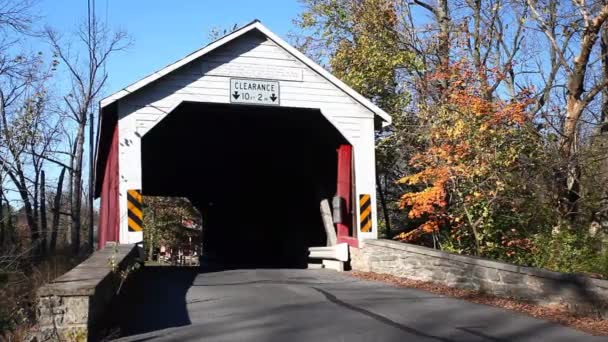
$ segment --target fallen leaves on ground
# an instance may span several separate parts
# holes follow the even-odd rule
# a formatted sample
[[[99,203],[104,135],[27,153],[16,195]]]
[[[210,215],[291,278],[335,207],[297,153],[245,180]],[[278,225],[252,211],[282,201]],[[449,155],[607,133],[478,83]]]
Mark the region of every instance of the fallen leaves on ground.
[[[604,336],[608,336],[608,320],[599,318],[575,314],[558,307],[549,307],[510,298],[506,298],[498,297],[482,293],[478,291],[450,287],[436,283],[430,282],[420,281],[389,275],[366,272],[353,271],[348,274],[361,279],[384,282],[397,286],[417,289],[437,294],[466,300],[470,302],[498,307],[526,314],[530,316],[567,326],[596,335]]]

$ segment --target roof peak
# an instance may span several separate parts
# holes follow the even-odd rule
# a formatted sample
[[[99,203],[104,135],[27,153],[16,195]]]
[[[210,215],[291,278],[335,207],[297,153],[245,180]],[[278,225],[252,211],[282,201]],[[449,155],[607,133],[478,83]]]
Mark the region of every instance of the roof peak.
[[[311,69],[346,93],[358,102],[383,119],[386,123],[390,124],[392,120],[389,114],[382,110],[369,100],[358,93],[333,75],[275,34],[263,25],[260,20],[254,19],[253,21],[223,36],[201,48],[189,54],[183,58],[161,69],[109,96],[100,101],[100,107],[104,108],[124,97],[140,89],[162,77],[187,64],[247,33],[255,29],[259,31],[269,39]]]

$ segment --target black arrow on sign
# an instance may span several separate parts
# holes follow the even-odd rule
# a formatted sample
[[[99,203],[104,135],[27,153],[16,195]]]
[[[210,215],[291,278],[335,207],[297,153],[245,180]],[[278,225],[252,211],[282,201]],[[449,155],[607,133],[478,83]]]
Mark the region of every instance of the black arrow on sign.
[[[275,92],[274,94],[273,92],[270,98],[274,103],[277,98],[275,95]]]
[[[231,95],[235,98],[233,99],[238,99],[240,96],[238,92],[236,91],[235,90],[234,94]]]

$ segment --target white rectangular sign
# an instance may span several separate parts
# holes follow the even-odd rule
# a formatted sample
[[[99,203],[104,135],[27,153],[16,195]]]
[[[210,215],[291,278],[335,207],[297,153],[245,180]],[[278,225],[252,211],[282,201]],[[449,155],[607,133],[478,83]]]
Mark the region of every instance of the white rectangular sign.
[[[280,86],[278,81],[264,80],[230,78],[230,102],[233,103],[257,104],[266,105],[280,105]]]

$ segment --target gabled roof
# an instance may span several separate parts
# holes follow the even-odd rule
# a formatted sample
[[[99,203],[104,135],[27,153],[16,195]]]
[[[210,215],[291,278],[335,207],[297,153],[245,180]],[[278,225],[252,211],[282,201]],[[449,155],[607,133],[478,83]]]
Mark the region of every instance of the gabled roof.
[[[303,54],[269,30],[257,20],[254,21],[232,32],[196,51],[156,72],[101,100],[101,108],[107,107],[124,97],[142,88],[177,69],[197,59],[243,35],[253,30],[257,30],[297,59],[323,77],[350,96],[362,105],[384,120],[387,124],[391,124],[391,116],[384,111],[334,76],[322,67]]]

